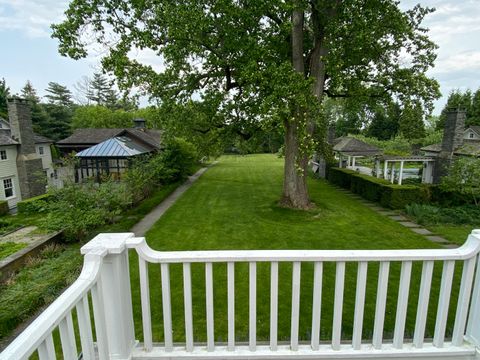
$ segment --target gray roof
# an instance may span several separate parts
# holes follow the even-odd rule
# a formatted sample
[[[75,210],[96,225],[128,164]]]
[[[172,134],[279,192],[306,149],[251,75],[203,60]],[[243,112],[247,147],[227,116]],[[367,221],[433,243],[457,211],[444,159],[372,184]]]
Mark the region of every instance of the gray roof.
[[[333,143],[334,144],[333,149],[334,151],[349,155],[367,156],[371,156],[381,154],[382,152],[381,150],[374,146],[352,137],[341,137],[334,140]]]
[[[57,144],[61,146],[74,146],[76,145],[85,146],[98,144],[113,137],[124,135],[132,135],[154,148],[159,149],[161,146],[161,131],[157,130],[145,129],[109,128],[85,128],[74,130],[73,134],[67,138],[58,141]]]
[[[455,148],[454,155],[460,155],[475,156],[480,157],[480,141],[476,140],[471,141],[467,140],[464,140],[463,145],[456,149]],[[428,146],[420,148],[422,151],[429,152],[440,153],[442,145],[440,144],[433,144]]]
[[[111,157],[115,158],[122,157],[129,157],[146,153],[151,151],[137,141],[127,136],[120,136],[118,137],[114,137],[109,139],[89,148],[79,152],[75,155],[81,158],[100,157],[104,158],[107,157]]]
[[[476,125],[472,125],[474,126],[469,126],[469,129],[471,129],[475,132],[480,136],[480,126]]]
[[[54,143],[54,141],[44,136],[34,133],[34,141],[36,144],[45,143]]]
[[[19,143],[10,137],[6,135],[2,134],[0,134],[0,146],[9,145],[15,145],[19,144]]]

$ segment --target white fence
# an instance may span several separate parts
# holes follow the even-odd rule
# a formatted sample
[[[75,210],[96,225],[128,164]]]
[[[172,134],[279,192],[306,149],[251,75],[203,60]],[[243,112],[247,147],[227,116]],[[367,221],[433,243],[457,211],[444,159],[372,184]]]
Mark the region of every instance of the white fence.
[[[85,259],[84,268],[78,280],[43,313],[0,355],[0,359],[27,359],[37,351],[40,359],[55,359],[56,355],[68,359],[77,359],[80,354],[86,359],[142,359],[147,358],[224,359],[228,358],[251,359],[393,358],[404,359],[412,357],[455,359],[475,359],[480,343],[480,230],[472,233],[464,245],[458,249],[398,250],[292,250],[159,252],[148,247],[144,238],[135,238],[133,234],[101,234],[82,248]],[[213,263],[226,263],[226,306],[227,330],[224,336],[226,343],[215,341],[214,303],[224,300],[214,298]],[[270,282],[260,286],[269,288],[269,339],[257,339],[257,266],[261,263],[268,263]],[[302,283],[301,271],[309,263],[313,263],[311,318],[311,338],[307,344],[299,334],[299,322],[301,309],[300,294]],[[342,339],[342,331],[346,268],[347,263],[357,263],[352,340]],[[158,263],[160,268],[163,339],[161,343],[156,343],[152,334],[152,303],[161,300],[150,297],[149,263]],[[138,254],[142,344],[135,340],[128,256],[128,248],[135,249]],[[390,263],[401,263],[393,338],[387,340],[383,338],[390,268]],[[320,338],[322,302],[325,298],[324,267],[328,262],[335,265],[333,312],[330,339]],[[235,315],[236,288],[235,267],[240,263],[248,263],[248,319],[238,319]],[[413,263],[421,263],[421,276],[416,307],[413,339],[405,339],[405,331]],[[171,280],[182,283],[182,299],[174,299],[175,303],[183,301],[182,329],[185,341],[174,343],[174,327],[179,319],[172,319]],[[289,342],[278,341],[279,303],[291,302]],[[291,263],[291,298],[279,297],[279,263]],[[453,282],[457,278],[460,282],[451,339],[445,339]],[[199,319],[193,310],[199,306],[205,307],[205,323],[206,343],[197,343],[193,320]],[[363,336],[365,305],[370,301],[375,303],[373,335],[367,338]],[[366,299],[369,265],[378,266],[378,276],[375,280],[377,290],[374,299]],[[433,338],[425,338],[428,310],[433,300],[438,301]],[[236,341],[235,324],[243,320],[248,322],[248,339],[246,343]],[[439,293],[432,296],[432,278],[437,262],[443,262]],[[206,280],[200,284],[192,283],[192,264],[204,264]],[[191,290],[196,286],[205,286],[205,300],[204,304],[194,304]],[[173,279],[169,270],[173,264],[181,264],[183,277]],[[462,267],[461,277],[453,277],[456,264]],[[58,340],[53,340],[58,330]]]

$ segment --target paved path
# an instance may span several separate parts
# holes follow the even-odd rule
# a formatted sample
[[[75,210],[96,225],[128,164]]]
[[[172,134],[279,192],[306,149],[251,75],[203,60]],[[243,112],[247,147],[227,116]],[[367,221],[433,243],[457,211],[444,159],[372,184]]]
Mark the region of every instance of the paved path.
[[[436,235],[430,231],[413,222],[409,221],[409,219],[402,215],[401,215],[396,211],[379,206],[379,204],[371,202],[363,198],[356,194],[342,188],[333,185],[336,189],[353,199],[357,200],[372,210],[393,220],[404,226],[417,234],[425,236],[425,238],[442,246],[446,248],[456,248],[459,246],[450,242],[444,238]]]
[[[171,194],[165,199],[155,208],[149,213],[140,221],[132,227],[130,231],[134,233],[137,236],[145,236],[146,233],[158,220],[176,201],[186,190],[190,188],[195,181],[210,167],[206,167],[197,171],[194,175],[190,176],[186,182],[180,186]],[[211,166],[218,162],[213,162]]]

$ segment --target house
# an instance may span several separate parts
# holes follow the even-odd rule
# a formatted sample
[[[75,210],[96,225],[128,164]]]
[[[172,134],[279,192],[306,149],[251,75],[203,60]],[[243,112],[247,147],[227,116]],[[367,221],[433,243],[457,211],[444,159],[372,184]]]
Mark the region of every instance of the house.
[[[424,155],[435,159],[435,164],[433,170],[433,182],[436,183],[440,182],[441,177],[447,174],[449,165],[459,156],[480,157],[480,126],[471,126],[465,129],[465,120],[466,114],[464,110],[452,109],[447,112],[447,117],[442,142],[441,144],[433,144],[420,149],[426,154]]]
[[[14,208],[18,201],[45,193],[46,185],[53,176],[54,172],[50,147],[53,141],[45,137],[35,134],[32,129],[31,113],[28,101],[20,98],[8,99],[9,120],[0,119],[0,200],[7,200],[10,208]]]
[[[161,136],[161,131],[158,130],[146,129],[144,119],[134,119],[134,128],[96,129],[78,129],[69,137],[58,142],[57,145],[60,151],[64,156],[72,154],[79,160],[73,173],[74,181],[79,183],[84,179],[94,178],[98,183],[103,175],[107,175],[116,179],[120,178],[122,172],[130,166],[131,161],[136,158],[143,155],[156,152],[162,149]]]

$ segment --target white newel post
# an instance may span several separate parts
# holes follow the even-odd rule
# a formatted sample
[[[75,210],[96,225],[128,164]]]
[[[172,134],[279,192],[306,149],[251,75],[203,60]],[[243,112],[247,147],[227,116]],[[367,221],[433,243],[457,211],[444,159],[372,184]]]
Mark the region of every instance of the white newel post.
[[[474,344],[478,348],[480,348],[480,255],[477,255],[477,266],[474,280],[472,296],[470,306],[470,312],[469,314],[466,332],[466,339],[470,342]],[[470,236],[475,236],[480,242],[480,230],[474,230]]]
[[[117,360],[130,359],[132,350],[136,343],[134,332],[133,316],[130,283],[128,256],[128,250],[126,247],[126,240],[135,236],[133,233],[101,233],[81,248],[81,253],[86,254],[95,249],[103,249],[108,252],[104,259],[101,274],[101,298],[103,302],[106,335],[107,337],[109,358]]]

